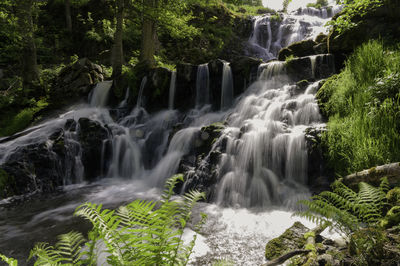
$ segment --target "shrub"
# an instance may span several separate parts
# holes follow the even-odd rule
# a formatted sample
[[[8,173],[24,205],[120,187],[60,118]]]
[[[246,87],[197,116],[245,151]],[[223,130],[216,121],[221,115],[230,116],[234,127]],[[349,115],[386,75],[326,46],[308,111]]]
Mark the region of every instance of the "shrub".
[[[382,43],[378,41],[371,41],[358,48],[346,63],[345,69],[339,74],[329,79],[317,94],[319,104],[324,115],[329,116],[328,130],[322,137],[324,144],[328,149],[327,155],[329,163],[338,175],[344,175],[374,166],[400,160],[400,107],[399,103],[400,81],[400,65],[396,62],[400,61],[400,50],[391,51],[384,48]]]

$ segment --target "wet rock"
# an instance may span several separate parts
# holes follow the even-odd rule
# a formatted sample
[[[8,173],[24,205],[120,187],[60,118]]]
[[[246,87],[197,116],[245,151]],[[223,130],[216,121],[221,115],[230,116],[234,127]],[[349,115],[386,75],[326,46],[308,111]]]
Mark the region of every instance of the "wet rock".
[[[262,63],[262,60],[250,57],[241,56],[236,58],[232,61],[230,65],[232,70],[233,77],[234,91],[234,95],[235,97],[239,95],[245,91],[249,85],[257,79],[257,73],[259,65]]]
[[[328,254],[321,254],[323,255],[319,255],[316,260],[319,266],[320,265],[322,266],[327,265],[337,265],[339,264],[335,264],[335,262],[332,255]]]
[[[219,175],[219,163],[222,153],[226,148],[226,142],[222,141],[217,143],[217,141],[221,135],[221,133],[225,127],[222,123],[216,123],[203,127],[197,134],[196,133],[193,150],[180,161],[179,172],[184,173],[184,178],[185,182],[183,186],[185,192],[195,189],[206,192],[208,201],[212,199],[212,193],[213,187],[216,183]]]
[[[196,86],[197,66],[195,65],[182,63],[177,65],[177,71],[175,101],[175,108],[182,110],[186,110],[194,107],[195,103],[196,91]]]
[[[325,54],[321,55],[316,55],[312,57],[304,57],[296,58],[289,60],[286,64],[286,70],[288,75],[293,81],[308,80],[314,80],[323,79],[331,76],[336,71],[335,64],[334,56],[330,54]]]
[[[59,159],[64,156],[66,151],[62,144],[64,135],[62,128],[55,130],[48,140],[24,146],[19,146],[6,160],[0,167],[0,198],[5,197],[30,193],[37,191],[46,192],[54,191],[59,186],[63,184],[63,161]]]
[[[103,141],[108,139],[110,133],[108,129],[100,124],[99,122],[86,118],[81,118],[78,120],[79,128],[79,132],[78,136],[82,151],[82,163],[84,167],[85,171],[85,176],[87,180],[92,180],[100,176],[101,170],[101,158],[103,143]]]
[[[299,222],[296,222],[280,236],[269,241],[266,246],[265,251],[265,256],[267,260],[271,260],[276,258],[284,254],[289,251],[298,249],[302,249],[306,241],[304,237],[304,234],[311,230]]]
[[[283,61],[288,57],[292,56],[297,57],[302,57],[312,55],[316,54],[315,53],[314,46],[318,44],[315,41],[311,40],[303,40],[305,41],[296,42],[284,48],[280,51],[278,55],[278,60]]]
[[[86,97],[90,91],[93,87],[95,83],[103,81],[104,77],[103,71],[100,65],[92,63],[88,58],[83,58],[78,61],[72,65],[66,67],[61,70],[60,73],[54,82],[52,88],[50,92],[50,102],[58,106],[71,103],[83,97]]]
[[[330,177],[333,176],[333,172],[327,165],[327,160],[324,155],[325,153],[321,138],[322,138],[322,134],[326,131],[326,127],[310,127],[305,130],[305,138],[307,147],[308,159],[308,182],[311,190],[315,193],[321,192],[325,190],[329,190],[330,182],[333,181]]]

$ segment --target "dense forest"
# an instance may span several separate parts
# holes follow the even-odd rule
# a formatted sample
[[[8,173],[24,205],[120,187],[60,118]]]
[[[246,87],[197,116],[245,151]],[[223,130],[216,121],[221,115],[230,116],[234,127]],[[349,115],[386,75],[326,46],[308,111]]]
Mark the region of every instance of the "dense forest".
[[[126,265],[309,265],[398,265],[400,260],[400,0],[317,0],[293,9],[299,0],[283,0],[279,9],[273,9],[270,0],[1,0],[0,8],[0,265]]]

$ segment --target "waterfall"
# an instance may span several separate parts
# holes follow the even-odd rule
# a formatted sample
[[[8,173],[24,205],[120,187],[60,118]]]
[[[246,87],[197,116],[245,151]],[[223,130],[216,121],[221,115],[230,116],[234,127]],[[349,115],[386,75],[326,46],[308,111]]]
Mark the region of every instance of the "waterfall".
[[[315,70],[316,65],[316,61],[317,57],[315,54],[314,56],[310,56],[311,63],[312,77],[315,78],[315,74],[316,68]]]
[[[196,108],[198,108],[206,104],[210,104],[209,79],[209,73],[208,64],[203,64],[198,66],[197,70],[196,83]]]
[[[142,107],[143,103],[142,101],[143,93],[145,87],[147,82],[147,76],[144,76],[142,79],[140,87],[138,96],[137,101],[136,107],[138,108]]]
[[[222,79],[221,98],[221,110],[223,110],[228,108],[232,105],[234,96],[233,93],[233,78],[231,68],[228,62],[224,62],[223,69]]]
[[[312,7],[300,8],[288,14],[279,13],[274,15],[268,14],[255,17],[253,24],[253,32],[249,39],[246,54],[250,56],[261,58],[266,61],[277,58],[277,56],[281,48],[286,47],[293,43],[307,39],[314,39],[321,33],[327,34],[327,28],[324,27],[330,18],[341,11],[341,6],[334,6],[332,7],[325,7],[318,9]]]
[[[126,107],[130,94],[130,90],[129,86],[126,90],[124,98],[118,106],[120,108]]]
[[[168,107],[169,109],[173,109],[174,107],[175,92],[176,86],[176,71],[172,71],[174,72],[171,72],[171,77],[169,91],[169,96]]]
[[[108,100],[109,93],[113,83],[112,81],[104,81],[96,84],[96,85],[91,93],[89,101],[91,106],[94,107],[103,107],[107,104]]]

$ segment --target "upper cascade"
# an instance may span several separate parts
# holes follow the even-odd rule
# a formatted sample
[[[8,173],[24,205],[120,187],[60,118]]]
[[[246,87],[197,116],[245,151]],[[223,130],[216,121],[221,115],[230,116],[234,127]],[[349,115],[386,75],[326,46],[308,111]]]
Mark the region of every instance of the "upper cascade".
[[[281,49],[288,46],[293,43],[309,39],[314,39],[321,33],[326,34],[328,29],[324,26],[334,15],[341,11],[342,6],[335,6],[331,7],[324,7],[319,9],[311,7],[304,8],[300,8],[288,14],[278,13],[280,14],[267,14],[254,17],[253,31],[250,38],[245,52],[247,55],[263,59],[265,61],[276,59],[278,54]]]

